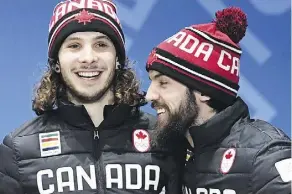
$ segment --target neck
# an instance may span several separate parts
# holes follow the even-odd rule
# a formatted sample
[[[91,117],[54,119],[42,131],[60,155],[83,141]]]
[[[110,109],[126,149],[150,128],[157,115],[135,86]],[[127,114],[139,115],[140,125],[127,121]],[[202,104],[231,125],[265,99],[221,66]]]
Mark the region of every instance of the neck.
[[[198,116],[195,119],[193,123],[190,127],[191,128],[193,126],[199,126],[205,123],[209,120],[218,113],[215,110],[208,106],[204,104],[199,108]],[[187,130],[186,135],[186,137],[192,147],[194,147],[194,143],[189,131],[190,130]]]
[[[199,108],[199,112],[197,117],[194,121],[193,126],[199,126],[205,123],[209,120],[214,116],[217,114],[215,110],[210,107],[206,105],[203,105],[204,107]]]
[[[109,89],[99,100],[91,103],[81,103],[79,102],[75,99],[70,99],[71,102],[78,105],[79,104],[80,106],[80,104],[84,105],[84,106],[88,113],[95,127],[98,127],[100,124],[104,119],[103,111],[105,106],[108,105],[114,104],[114,96],[113,92]]]

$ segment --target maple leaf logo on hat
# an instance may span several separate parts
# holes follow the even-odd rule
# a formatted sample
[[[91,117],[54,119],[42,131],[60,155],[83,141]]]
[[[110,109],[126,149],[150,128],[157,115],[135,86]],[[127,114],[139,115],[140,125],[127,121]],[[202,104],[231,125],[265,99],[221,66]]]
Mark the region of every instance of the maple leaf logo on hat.
[[[92,19],[96,19],[96,18],[95,16],[84,9],[74,18],[78,20],[78,23],[83,23],[85,26],[88,21],[90,23]]]

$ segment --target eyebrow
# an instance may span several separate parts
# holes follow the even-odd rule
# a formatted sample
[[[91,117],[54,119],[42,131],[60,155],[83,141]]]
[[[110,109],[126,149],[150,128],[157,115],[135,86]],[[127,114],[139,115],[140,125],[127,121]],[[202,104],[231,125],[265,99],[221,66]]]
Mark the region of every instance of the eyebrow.
[[[95,40],[105,39],[110,40],[108,36],[104,35],[99,35],[93,38]],[[65,42],[77,40],[81,40],[81,38],[77,36],[73,37],[75,36],[71,37],[67,37],[69,38],[65,40],[67,41]]]
[[[108,36],[104,35],[99,35],[101,36],[97,36],[93,39],[99,40],[100,39],[105,39],[110,40]]]
[[[150,76],[149,76],[149,80],[151,80],[156,79],[164,75],[160,73],[158,73],[154,75],[153,78],[153,79],[150,78]]]

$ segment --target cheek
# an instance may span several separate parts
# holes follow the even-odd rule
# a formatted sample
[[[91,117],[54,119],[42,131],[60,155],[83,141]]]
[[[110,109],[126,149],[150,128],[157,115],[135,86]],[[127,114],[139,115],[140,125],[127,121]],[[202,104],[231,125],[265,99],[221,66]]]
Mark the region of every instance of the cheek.
[[[108,69],[115,69],[116,65],[116,55],[114,53],[108,52],[104,52],[106,53],[101,53],[99,57],[99,58],[103,60],[103,62],[107,65]]]
[[[77,60],[77,56],[75,54],[75,56],[71,54],[62,54],[64,55],[59,55],[59,61],[61,68],[62,71],[68,71],[72,66],[72,64],[76,63],[75,61]]]
[[[163,100],[165,104],[171,112],[174,112],[178,110],[181,103],[181,96],[180,94],[176,92],[171,92],[173,93],[169,93],[166,95],[164,95]]]

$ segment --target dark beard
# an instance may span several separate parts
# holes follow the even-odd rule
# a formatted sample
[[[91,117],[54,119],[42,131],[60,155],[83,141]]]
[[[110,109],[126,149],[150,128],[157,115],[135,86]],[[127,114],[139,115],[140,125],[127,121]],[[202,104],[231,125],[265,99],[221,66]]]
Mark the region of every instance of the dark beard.
[[[168,120],[168,122],[163,129],[158,126],[158,122],[156,125],[153,132],[152,142],[152,146],[156,147],[171,146],[177,146],[175,142],[179,141],[181,139],[185,139],[185,135],[188,129],[195,120],[197,119],[198,115],[198,105],[196,104],[196,100],[194,95],[192,94],[190,90],[187,90],[186,94],[186,98],[181,104],[178,111],[174,113],[168,113],[170,114]]]

